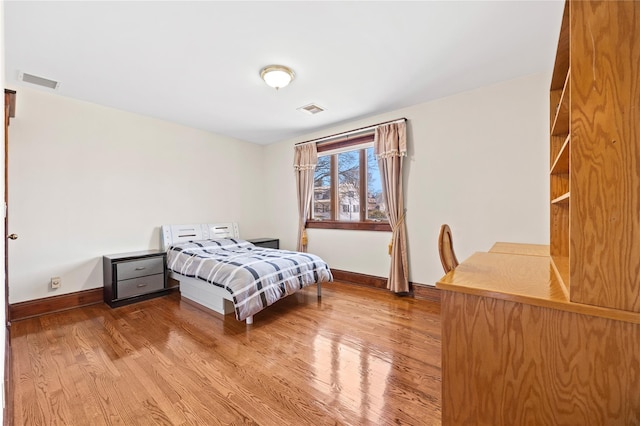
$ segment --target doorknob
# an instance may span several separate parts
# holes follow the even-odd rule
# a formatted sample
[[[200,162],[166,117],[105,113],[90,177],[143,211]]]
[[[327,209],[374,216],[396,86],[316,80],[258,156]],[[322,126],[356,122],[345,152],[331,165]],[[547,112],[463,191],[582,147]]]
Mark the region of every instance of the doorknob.
[[[16,240],[18,237],[18,235],[16,234],[12,234],[8,235],[8,238],[12,240]]]

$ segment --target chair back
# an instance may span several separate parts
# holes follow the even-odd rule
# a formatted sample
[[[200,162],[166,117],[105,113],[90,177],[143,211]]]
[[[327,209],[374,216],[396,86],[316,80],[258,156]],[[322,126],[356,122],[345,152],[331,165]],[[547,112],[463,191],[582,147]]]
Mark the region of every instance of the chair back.
[[[438,243],[439,253],[441,262],[445,273],[447,273],[456,268],[459,264],[454,251],[452,237],[450,227],[446,224],[441,225]]]

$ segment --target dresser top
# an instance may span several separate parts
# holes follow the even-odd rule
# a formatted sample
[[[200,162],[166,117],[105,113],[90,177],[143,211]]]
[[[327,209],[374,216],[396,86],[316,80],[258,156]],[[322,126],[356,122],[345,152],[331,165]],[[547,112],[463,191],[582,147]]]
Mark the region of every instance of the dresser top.
[[[442,290],[451,291],[533,305],[640,324],[640,314],[627,311],[571,302],[563,284],[558,280],[551,257],[542,255],[544,248],[536,245],[529,247],[523,244],[517,252],[522,254],[496,252],[493,248],[491,252],[476,252],[437,282],[436,287]]]
[[[148,257],[155,257],[161,255],[165,255],[166,253],[165,251],[157,249],[153,249],[151,250],[146,250],[133,252],[112,254],[102,256],[106,259],[113,261],[117,261],[135,259],[143,258]]]

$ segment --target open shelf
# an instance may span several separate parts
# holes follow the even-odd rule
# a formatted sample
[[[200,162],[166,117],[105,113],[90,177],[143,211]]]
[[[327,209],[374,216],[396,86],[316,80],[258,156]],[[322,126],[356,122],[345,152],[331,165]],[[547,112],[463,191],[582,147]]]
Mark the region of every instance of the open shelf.
[[[570,135],[567,136],[551,168],[550,175],[564,174],[569,173],[569,155]]]
[[[550,188],[550,253],[553,261],[555,273],[565,296],[569,297],[569,265],[570,237],[569,232],[570,208],[571,124],[571,62],[570,5],[568,0],[565,4],[549,95],[550,107],[549,111],[550,127],[550,174],[549,178]]]
[[[552,260],[551,265],[553,269],[557,279],[560,284],[568,301],[570,292],[569,287],[569,256],[552,256],[551,259]]]
[[[558,197],[551,200],[551,204],[556,204],[554,205],[563,204],[568,204],[570,196],[570,193],[568,192]]]
[[[551,136],[565,135],[569,133],[569,114],[570,88],[569,81],[571,73],[571,70],[569,69],[558,105],[556,109],[555,117],[553,123],[551,130]]]
[[[565,83],[567,74],[570,66],[570,29],[569,2],[566,2],[562,20],[558,43],[552,77],[551,90],[562,89]]]

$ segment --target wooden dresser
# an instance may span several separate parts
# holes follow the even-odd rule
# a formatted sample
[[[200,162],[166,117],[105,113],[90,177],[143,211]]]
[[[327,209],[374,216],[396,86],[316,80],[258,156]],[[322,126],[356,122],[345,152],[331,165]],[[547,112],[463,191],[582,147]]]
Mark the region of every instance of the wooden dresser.
[[[498,243],[487,253],[475,253],[437,283],[442,291],[443,425],[510,425],[640,425],[640,2],[568,1],[565,6],[550,93],[550,246]]]

